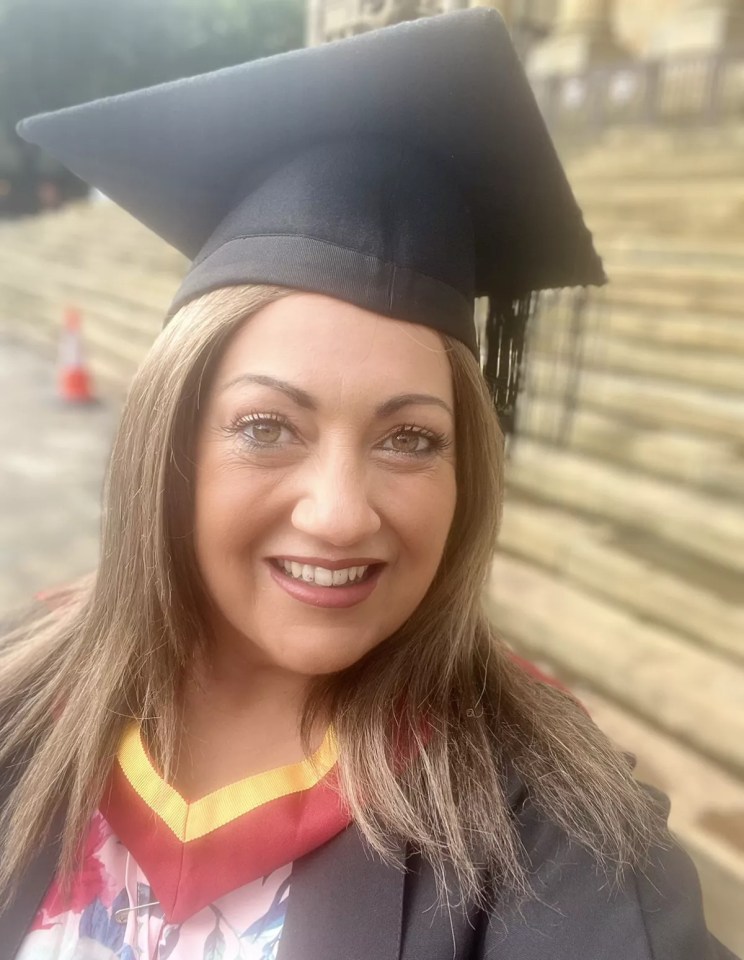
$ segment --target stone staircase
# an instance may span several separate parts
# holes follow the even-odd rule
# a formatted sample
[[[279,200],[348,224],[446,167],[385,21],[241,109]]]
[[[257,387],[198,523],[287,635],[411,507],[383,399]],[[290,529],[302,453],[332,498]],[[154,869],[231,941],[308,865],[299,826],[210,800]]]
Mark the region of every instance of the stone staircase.
[[[601,726],[638,757],[640,773],[672,795],[672,826],[695,855],[718,936],[739,953],[744,952],[744,927],[734,903],[744,903],[744,141],[740,131],[672,135],[622,133],[568,162],[574,187],[604,258],[611,283],[585,318],[586,339],[570,431],[555,442],[570,368],[560,359],[571,321],[566,310],[552,308],[537,325],[520,424],[523,433],[511,449],[503,530],[489,585],[488,604],[495,623],[516,648],[568,682],[582,697]]]
[[[37,343],[42,350],[56,351],[65,306],[73,306],[81,311],[86,354],[94,376],[105,388],[122,392],[162,326],[164,316],[186,265],[185,259],[114,205],[102,200],[96,204],[76,203],[43,217],[0,223],[0,331]]]
[[[514,646],[573,687],[608,734],[639,757],[639,775],[672,796],[672,826],[697,859],[712,929],[744,957],[744,931],[735,905],[744,902],[744,161],[744,129],[673,134],[622,132],[589,149],[564,151],[572,179],[612,281],[589,313],[577,402],[568,438],[554,443],[564,387],[572,372],[554,359],[566,340],[569,318],[558,309],[537,330],[521,419],[523,433],[510,452],[504,526],[486,597],[494,622]],[[0,224],[0,333],[35,342],[45,351],[55,352],[65,305],[82,310],[85,342],[93,373],[102,386],[121,392],[156,335],[186,262],[113,204],[76,205],[39,219]]]

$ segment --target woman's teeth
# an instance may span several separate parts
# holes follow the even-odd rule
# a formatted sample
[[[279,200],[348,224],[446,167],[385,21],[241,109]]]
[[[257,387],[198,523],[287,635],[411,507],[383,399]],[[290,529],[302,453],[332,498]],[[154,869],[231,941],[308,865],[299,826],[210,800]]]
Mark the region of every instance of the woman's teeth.
[[[338,570],[332,570],[318,566],[309,565],[287,560],[278,560],[280,567],[290,576],[296,579],[322,586],[340,586],[359,581],[364,577],[370,565],[356,566]]]

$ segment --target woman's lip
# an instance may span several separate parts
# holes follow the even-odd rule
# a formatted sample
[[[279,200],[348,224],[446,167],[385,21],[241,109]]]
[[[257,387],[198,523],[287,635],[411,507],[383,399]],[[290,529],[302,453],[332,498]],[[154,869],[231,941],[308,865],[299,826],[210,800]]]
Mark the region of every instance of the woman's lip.
[[[331,608],[346,608],[357,605],[370,596],[376,586],[383,568],[382,564],[377,565],[363,581],[343,586],[327,587],[295,579],[280,570],[273,562],[269,561],[267,565],[274,581],[292,597],[311,606]]]
[[[304,565],[317,566],[332,570],[346,569],[355,566],[367,566],[381,564],[385,562],[377,558],[363,557],[349,558],[333,561],[318,557],[303,557],[292,555],[278,555],[269,559],[280,563],[285,560],[299,563]]]

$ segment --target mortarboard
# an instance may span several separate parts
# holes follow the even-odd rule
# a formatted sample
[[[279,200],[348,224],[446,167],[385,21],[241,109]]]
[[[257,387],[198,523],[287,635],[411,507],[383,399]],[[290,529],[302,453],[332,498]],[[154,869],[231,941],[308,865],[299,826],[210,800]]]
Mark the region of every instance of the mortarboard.
[[[84,180],[97,187],[193,261],[173,301],[169,316],[188,301],[218,287],[251,282],[275,284],[334,296],[383,315],[424,324],[465,342],[479,358],[474,311],[475,297],[489,297],[485,370],[505,431],[511,428],[527,321],[536,291],[605,283],[604,271],[504,24],[495,9],[477,8],[408,22],[317,47],[303,49],[26,119],[17,126],[20,136],[48,151]]]

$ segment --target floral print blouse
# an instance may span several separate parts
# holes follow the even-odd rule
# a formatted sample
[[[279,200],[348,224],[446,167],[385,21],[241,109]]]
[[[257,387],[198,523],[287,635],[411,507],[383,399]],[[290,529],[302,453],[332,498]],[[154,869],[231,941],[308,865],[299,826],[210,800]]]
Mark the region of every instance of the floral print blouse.
[[[276,960],[290,893],[292,862],[331,838],[350,823],[335,786],[335,747],[331,731],[313,758],[251,777],[189,804],[160,777],[147,755],[138,726],[132,725],[124,734],[104,802],[91,821],[78,870],[66,897],[56,879],[48,890],[16,960]]]

